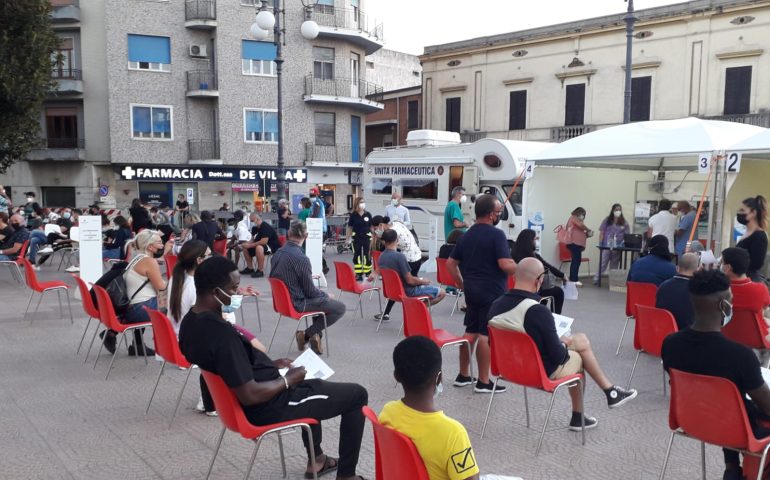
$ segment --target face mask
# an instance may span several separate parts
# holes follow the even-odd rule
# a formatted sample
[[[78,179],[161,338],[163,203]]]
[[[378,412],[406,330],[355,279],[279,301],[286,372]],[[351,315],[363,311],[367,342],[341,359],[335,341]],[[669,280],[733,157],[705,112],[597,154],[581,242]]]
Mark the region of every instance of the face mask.
[[[359,204],[359,205],[361,209],[365,209],[366,207],[366,203],[363,202]]]
[[[618,210],[617,210],[613,212],[613,213],[616,218],[618,218],[622,216],[622,211]]]
[[[34,200],[34,197],[27,197],[27,202],[34,202],[35,198]]]
[[[15,230],[17,230],[21,228],[21,224],[17,223],[10,223],[10,226]]]
[[[441,372],[437,377],[437,382],[436,388],[434,394],[434,400],[438,398],[443,391],[443,382],[438,382],[439,376],[440,378]]]
[[[497,226],[499,224],[500,220],[500,214],[499,216],[498,214],[493,222],[493,226]]]
[[[236,294],[232,295],[229,295],[220,288],[217,289],[230,299],[230,304],[226,305],[220,300],[216,297],[217,301],[222,305],[222,313],[232,313],[238,310],[241,306],[243,298],[243,295]]]
[[[397,199],[392,199],[391,201],[391,205],[394,206],[398,206],[399,202]]]
[[[582,221],[586,218],[585,217],[584,215],[579,215],[577,218]]]
[[[733,309],[732,304],[724,300],[723,300],[720,305],[720,310],[724,317],[722,325],[722,327],[724,327],[728,324],[729,324],[732,319],[733,315]],[[721,306],[722,303],[728,307],[729,313],[725,313]]]
[[[380,229],[375,229],[375,231],[374,232],[377,237],[381,237],[383,234],[384,230]]]
[[[739,224],[743,225],[747,225],[748,223],[747,214],[743,213],[739,213],[736,215],[736,219]]]
[[[461,203],[465,203],[467,201],[467,197],[466,195],[462,195],[460,201]]]
[[[71,217],[71,213],[67,212],[64,212],[66,213],[62,213],[64,214],[62,215],[64,219],[69,219]]]

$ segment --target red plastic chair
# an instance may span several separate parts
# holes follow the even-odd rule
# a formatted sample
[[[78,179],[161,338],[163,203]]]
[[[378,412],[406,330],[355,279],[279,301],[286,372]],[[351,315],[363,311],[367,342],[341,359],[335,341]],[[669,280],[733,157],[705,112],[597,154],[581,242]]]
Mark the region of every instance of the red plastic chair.
[[[71,321],[74,325],[74,321],[72,313],[70,298],[68,294],[70,286],[64,282],[58,280],[42,282],[38,280],[37,276],[30,262],[25,257],[19,257],[22,267],[23,265],[26,282],[31,291],[27,307],[24,314],[24,318],[26,318],[35,293],[39,293],[40,295],[34,311],[30,320],[30,325],[34,320],[45,292],[56,291],[59,304],[59,312],[63,312],[63,308],[61,296],[62,291],[67,300],[68,308]]]
[[[761,310],[753,311],[743,308],[733,308],[733,317],[730,323],[722,328],[722,334],[734,341],[747,346],[752,349],[765,350],[770,349],[770,342],[767,341],[768,329]],[[766,366],[770,367],[770,359]]]
[[[424,302],[412,297],[404,297],[402,303],[404,322],[404,333],[405,337],[418,336],[423,336],[431,339],[442,351],[445,346],[457,345],[460,346],[465,345],[468,352],[469,358],[472,358],[472,346],[470,340],[464,337],[454,335],[447,330],[434,328],[432,321],[431,315]],[[473,378],[472,361],[470,376]]]
[[[382,251],[377,250],[373,250],[371,253],[372,259],[372,263],[373,271],[377,273],[373,282],[372,281],[372,286],[377,286],[378,280],[382,277],[379,273],[379,259],[382,253]],[[372,299],[373,291],[370,295],[370,300]]]
[[[217,240],[214,240],[213,245],[213,252],[219,254],[223,256],[226,256],[227,246],[227,240],[225,239],[221,239]]]
[[[639,345],[637,353],[628,382],[627,388],[630,388],[631,383],[637,363],[642,352],[644,352],[660,359],[663,340],[669,335],[678,331],[678,328],[674,316],[668,310],[641,305],[637,305],[636,311],[637,315],[636,317],[634,345]],[[665,397],[666,391],[666,377],[664,368],[663,373],[663,392]]]
[[[26,258],[29,242],[29,240],[24,240],[19,251],[15,260],[1,260],[0,265],[4,265],[8,266],[11,270],[13,276],[16,281],[23,285],[24,281],[24,277],[21,270],[23,266],[21,259]]]
[[[364,293],[376,291],[380,292],[380,287],[371,286],[366,288],[355,280],[355,274],[351,266],[344,262],[334,261],[337,288],[339,289],[338,299],[340,299],[343,292],[350,292],[358,295],[358,304],[356,311],[360,311],[361,318],[363,319],[363,308],[361,300]],[[381,297],[378,293],[380,312],[382,315],[382,302]],[[351,325],[355,319],[355,310],[351,321]]]
[[[164,255],[163,259],[164,259],[166,271],[167,280],[170,280],[173,273],[173,270],[176,264],[178,259],[177,255],[174,255],[169,253],[169,254]]]
[[[400,276],[395,270],[389,269],[380,269],[379,271],[383,281],[383,295],[389,300],[396,302],[402,302],[402,299],[407,296]],[[429,304],[431,297],[425,295],[420,296],[411,297],[425,302]],[[378,332],[383,319],[381,317],[377,329]]]
[[[150,318],[153,330],[153,341],[155,348],[156,354],[161,356],[163,360],[157,379],[146,409],[145,416],[148,413],[165,367],[167,363],[183,368],[187,369],[187,374],[180,390],[172,417],[168,427],[172,425],[178,410],[184,390],[188,382],[192,369],[192,364],[185,358],[180,349],[177,338],[170,320],[162,313],[156,310],[144,307]]]
[[[482,429],[482,439],[485,431],[497,383],[501,379],[520,385],[524,387],[524,394],[527,429],[530,425],[527,392],[527,388],[534,388],[551,393],[550,403],[535,453],[537,457],[542,444],[553,405],[556,392],[562,387],[566,386],[570,388],[583,388],[584,376],[580,373],[564,377],[557,380],[550,380],[545,371],[540,354],[533,340],[525,333],[509,330],[504,330],[489,326],[489,336],[491,352],[491,373],[497,376],[492,392],[488,408]],[[582,444],[585,445],[585,425],[582,430]],[[584,410],[581,403],[581,410]]]
[[[560,265],[560,271],[565,263],[571,263],[572,259],[572,255],[568,248],[567,249],[567,244],[559,242],[558,244]],[[587,263],[589,277],[591,273],[590,264],[590,258],[586,257],[581,257],[581,263]]]
[[[405,435],[380,423],[375,413],[365,405],[362,409],[364,415],[372,424],[374,435],[375,454],[376,480],[401,480],[405,479],[416,480],[430,480],[423,460],[411,439]]]
[[[682,435],[702,442],[702,474],[705,479],[705,443],[741,452],[746,456],[761,457],[758,469],[757,480],[762,478],[770,444],[770,437],[758,439],[754,436],[746,411],[744,401],[735,384],[726,378],[688,373],[670,368],[669,373],[671,380],[671,394],[669,414],[669,425],[672,431],[660,477],[664,478],[675,435]],[[746,478],[751,478],[745,470]],[[745,458],[744,467],[749,459]]]
[[[447,259],[440,258],[436,258],[437,270],[437,281],[444,286],[455,288],[457,292],[452,310],[450,314],[450,318],[454,314],[459,302],[460,297],[463,295],[463,291],[449,272],[447,266]]]
[[[132,324],[123,324],[119,322],[109,295],[105,289],[94,284],[92,288],[96,294],[97,302],[97,308],[99,312],[99,317],[105,328],[105,332],[108,330],[113,330],[119,334],[116,340],[116,347],[107,371],[105,378],[107,380],[111,371],[116,355],[120,347],[121,340],[123,340],[128,350],[128,341],[126,336],[126,332],[132,331],[153,326],[151,322],[147,322]],[[102,341],[93,366],[95,370],[99,357],[104,346]],[[145,365],[147,362],[146,348],[144,352]]]
[[[78,287],[84,312],[89,317],[75,355],[79,354],[81,348],[92,319],[99,319],[99,313],[93,302],[90,290],[84,280],[74,274],[70,274],[75,280]],[[87,361],[88,354],[87,353],[86,359]]]
[[[636,306],[639,305],[651,307],[655,306],[656,300],[657,286],[651,283],[633,282],[626,282],[627,288],[626,305],[625,309],[626,319],[615,355],[618,355],[620,350],[625,333],[629,322],[632,318],[636,318]],[[640,348],[636,341],[636,326],[635,329],[635,335],[634,348],[639,350]]]
[[[278,238],[279,243],[281,247],[284,246],[287,240],[287,236],[285,235],[279,235]]]
[[[513,275],[508,275],[507,280],[507,288],[508,290],[515,289],[516,281],[515,276]]]
[[[245,477],[248,479],[261,444],[264,438],[272,434],[277,434],[284,477],[286,477],[286,471],[281,432],[299,429],[307,434],[311,457],[315,458],[313,435],[310,426],[319,424],[317,420],[309,418],[302,418],[290,421],[260,426],[253,425],[248,421],[236,396],[219,375],[201,369],[201,373],[212,396],[219,418],[223,425],[206,477],[207,480],[209,479],[225,433],[228,429],[240,435],[244,438],[256,442]],[[317,474],[313,473],[313,478],[317,480]]]
[[[294,308],[288,288],[282,280],[273,277],[268,279],[270,284],[274,309],[279,315],[268,349],[268,353],[271,347],[281,320],[284,316],[298,320],[297,331],[300,326],[300,321],[305,320],[306,328],[308,325],[308,319],[320,315],[323,317],[326,347],[326,355],[329,356],[328,332],[328,327],[326,323],[326,314],[322,311],[317,311],[299,312]],[[287,352],[291,350],[291,340]]]

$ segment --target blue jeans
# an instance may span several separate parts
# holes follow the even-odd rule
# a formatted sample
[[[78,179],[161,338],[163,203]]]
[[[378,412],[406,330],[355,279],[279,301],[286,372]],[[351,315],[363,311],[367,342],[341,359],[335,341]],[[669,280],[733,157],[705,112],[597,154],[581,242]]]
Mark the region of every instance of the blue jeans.
[[[47,242],[47,238],[44,232],[39,230],[35,230],[30,233],[29,245],[28,252],[29,260],[32,264],[36,264],[36,256],[41,244],[42,246]]]
[[[102,253],[103,258],[108,259],[114,259],[118,260],[122,259],[122,253],[120,248],[116,248],[112,249],[107,249],[103,250],[103,255]]]
[[[409,297],[428,296],[432,298],[436,298],[439,294],[440,288],[434,285],[421,285],[417,286],[409,286],[405,288]]]
[[[568,279],[572,282],[577,282],[579,279],[578,275],[580,267],[582,260],[582,253],[585,248],[576,244],[568,244],[567,247],[571,253],[570,274]]]
[[[149,322],[150,320],[149,316],[143,307],[147,307],[156,310],[158,305],[156,296],[143,302],[135,304],[131,304],[126,311],[122,319],[121,323],[126,324],[131,324]]]
[[[13,259],[10,257],[6,255],[0,254],[0,261],[15,261],[15,259]]]

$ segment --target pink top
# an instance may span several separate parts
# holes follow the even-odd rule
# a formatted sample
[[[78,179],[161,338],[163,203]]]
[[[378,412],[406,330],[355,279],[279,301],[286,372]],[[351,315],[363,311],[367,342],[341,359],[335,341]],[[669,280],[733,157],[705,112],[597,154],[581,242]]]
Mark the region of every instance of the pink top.
[[[567,224],[567,228],[571,235],[571,243],[584,247],[586,246],[587,238],[586,234],[583,228],[580,227],[581,222],[576,216],[572,215],[569,219]]]

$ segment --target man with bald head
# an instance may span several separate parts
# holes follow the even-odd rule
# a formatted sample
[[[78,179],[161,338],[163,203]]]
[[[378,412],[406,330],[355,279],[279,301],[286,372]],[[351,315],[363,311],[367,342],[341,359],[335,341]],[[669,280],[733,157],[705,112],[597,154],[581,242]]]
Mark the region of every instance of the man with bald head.
[[[656,296],[656,307],[667,310],[672,313],[680,330],[688,328],[692,325],[694,318],[694,311],[690,295],[688,288],[690,280],[695,272],[699,269],[700,259],[699,255],[695,253],[686,253],[679,258],[679,262],[677,268],[677,275],[665,281],[659,286]]]
[[[412,229],[410,214],[408,209],[401,204],[401,194],[397,192],[393,192],[391,198],[391,202],[385,209],[385,215],[391,219],[391,221],[398,221],[404,224],[410,229]]]
[[[530,257],[519,262],[516,271],[516,288],[510,290],[492,304],[489,313],[490,318],[489,325],[496,328],[518,331],[528,334],[537,346],[544,368],[550,379],[556,380],[585,370],[605,393],[609,408],[617,408],[637,396],[636,390],[628,390],[615,386],[606,376],[600,366],[586,335],[581,333],[558,337],[553,315],[548,308],[540,303],[541,297],[537,294],[542,284],[545,273],[544,265],[536,258]],[[583,392],[578,388],[569,388],[572,401],[572,414],[568,428],[573,431],[581,431],[581,416],[585,418],[585,429],[594,428],[598,422],[595,418],[584,414],[581,407]]]

